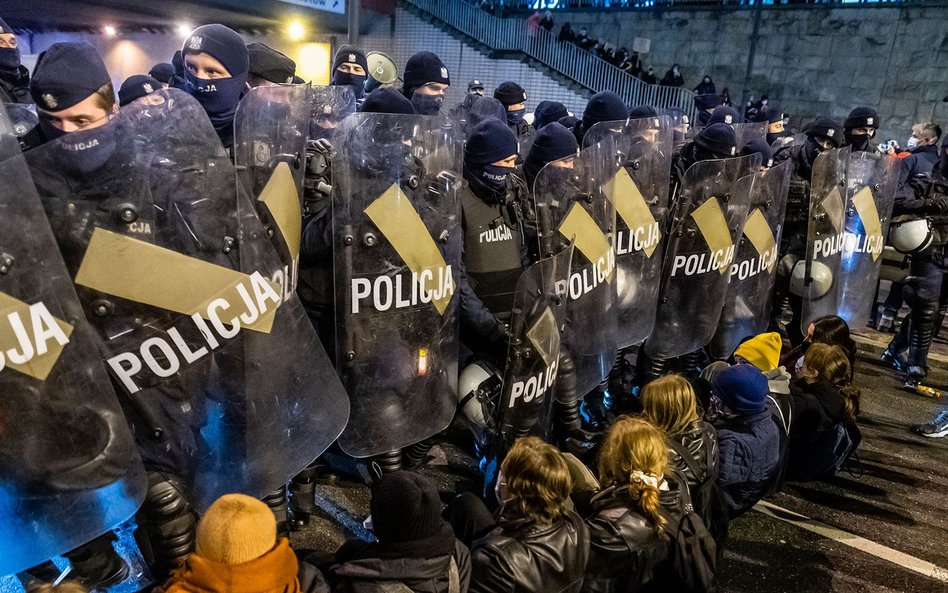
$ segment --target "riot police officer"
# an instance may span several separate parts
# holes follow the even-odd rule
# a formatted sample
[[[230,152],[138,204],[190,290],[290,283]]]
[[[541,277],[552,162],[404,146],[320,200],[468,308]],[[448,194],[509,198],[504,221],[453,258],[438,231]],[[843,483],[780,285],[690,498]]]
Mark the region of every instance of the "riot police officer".
[[[522,143],[529,140],[534,134],[533,128],[523,120],[526,109],[527,93],[518,83],[507,81],[501,83],[494,92],[494,97],[506,108],[506,122],[517,138]]]
[[[0,103],[32,103],[29,91],[30,76],[26,67],[21,64],[20,52],[15,34],[8,24],[0,17]]]
[[[134,75],[125,80],[121,86],[118,93],[120,107],[123,107],[132,102],[147,96],[163,88],[161,84],[158,80],[146,75]]]
[[[330,84],[335,86],[346,85],[351,87],[356,99],[361,101],[364,95],[368,69],[367,58],[364,51],[356,46],[348,45],[343,45],[337,51],[334,57],[331,70],[331,80]]]
[[[737,141],[734,128],[729,124],[723,122],[712,124],[702,129],[692,141],[684,145],[672,163],[672,184],[673,208],[680,190],[685,173],[693,164],[706,160],[731,158],[737,155]]]
[[[196,98],[204,108],[222,143],[228,150],[232,150],[234,138],[233,121],[241,97],[245,90],[250,65],[248,48],[239,34],[223,25],[209,24],[196,28],[185,41],[181,51],[184,64],[184,90]]]
[[[819,118],[805,128],[806,139],[802,145],[779,147],[772,158],[775,165],[789,159],[794,163],[787,203],[783,234],[779,251],[780,261],[776,286],[775,322],[778,327],[784,327],[792,343],[797,343],[803,339],[799,321],[802,311],[802,303],[798,297],[790,295],[789,289],[792,270],[797,261],[806,256],[806,242],[810,205],[810,190],[813,164],[822,152],[840,147],[843,142],[843,129],[839,123],[829,118]]]
[[[296,67],[295,62],[284,54],[262,43],[254,42],[247,45],[249,61],[249,67],[247,79],[247,88],[280,84],[291,84],[295,75]]]
[[[439,115],[447,88],[451,85],[448,69],[439,57],[431,52],[423,51],[415,54],[409,58],[404,71],[402,92],[410,101],[416,113],[420,115]]]
[[[533,128],[538,131],[546,125],[559,121],[562,117],[567,117],[569,113],[565,106],[561,103],[553,101],[542,101],[537,104],[534,113]]]
[[[876,152],[878,146],[871,141],[879,127],[879,116],[875,110],[866,106],[861,106],[853,109],[843,123],[844,133],[846,140],[845,144],[852,147],[853,152],[863,151],[868,152]]]
[[[611,91],[603,91],[592,96],[585,107],[582,118],[574,125],[573,130],[578,146],[582,147],[585,133],[597,123],[616,121],[625,121],[628,117],[628,111],[622,99],[615,93]]]
[[[465,147],[463,172],[464,182],[460,195],[462,215],[463,254],[461,279],[458,287],[461,298],[461,343],[471,352],[499,361],[506,352],[507,327],[504,322],[512,307],[512,298],[517,281],[527,262],[527,249],[523,234],[522,215],[509,189],[508,177],[514,173],[518,148],[515,136],[505,123],[488,118],[476,126]]]
[[[883,362],[897,369],[906,371],[906,387],[915,388],[927,376],[927,362],[928,352],[936,329],[948,304],[948,282],[944,281],[948,268],[946,249],[948,242],[948,139],[942,142],[939,159],[927,184],[916,183],[914,192],[901,192],[897,193],[893,214],[927,218],[930,225],[930,237],[923,237],[918,246],[918,252],[911,255],[911,270],[902,293],[912,309],[908,319],[902,323],[899,332],[890,343],[882,356]],[[908,351],[907,361],[900,358],[907,347]]]

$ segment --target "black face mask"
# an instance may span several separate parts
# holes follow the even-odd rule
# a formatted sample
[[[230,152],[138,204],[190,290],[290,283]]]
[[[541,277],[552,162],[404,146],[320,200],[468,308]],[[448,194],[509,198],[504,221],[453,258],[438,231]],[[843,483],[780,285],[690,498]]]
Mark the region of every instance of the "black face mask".
[[[811,137],[808,136],[803,146],[803,151],[805,155],[807,163],[811,169],[818,156],[823,152],[823,148]]]
[[[363,97],[365,88],[365,84],[367,77],[364,75],[358,75],[348,72],[337,72],[334,73],[332,81],[332,85],[337,86],[341,86],[348,85],[352,88],[356,98],[359,99]]]
[[[780,133],[768,133],[766,136],[767,144],[771,145],[775,142],[784,135]]]
[[[62,157],[61,161],[63,166],[73,174],[79,176],[87,175],[99,170],[106,164],[115,153],[117,141],[116,140],[114,123],[107,123],[101,127],[86,131],[82,131],[65,134],[58,142]]]
[[[506,177],[513,169],[504,168],[489,164],[473,167],[465,166],[463,171],[464,177],[468,182],[473,193],[478,197],[486,202],[494,204],[502,204],[506,202],[507,190]]]
[[[417,115],[438,115],[444,99],[443,95],[424,95],[416,92],[412,95],[411,102]]]
[[[855,135],[847,132],[845,136],[847,143],[852,147],[853,151],[864,151],[868,149],[871,138],[869,134],[863,135]]]
[[[18,70],[21,64],[20,52],[18,47],[14,48],[0,48],[0,71],[14,72]]]

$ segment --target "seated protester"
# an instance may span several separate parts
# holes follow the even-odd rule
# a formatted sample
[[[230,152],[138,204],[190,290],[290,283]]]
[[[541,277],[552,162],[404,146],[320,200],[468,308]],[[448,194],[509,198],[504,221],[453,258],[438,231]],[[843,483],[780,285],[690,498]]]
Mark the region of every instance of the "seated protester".
[[[197,529],[195,549],[178,568],[174,570],[165,586],[156,589],[156,593],[275,593],[328,592],[328,587],[319,572],[309,565],[299,565],[295,554],[286,538],[276,538],[276,520],[270,509],[261,501],[242,494],[228,494],[221,497],[211,505],[201,519]]]
[[[697,396],[690,383],[681,376],[672,374],[654,380],[645,385],[641,396],[644,417],[666,434],[670,466],[675,468],[685,477],[695,511],[703,520],[718,544],[722,545],[727,533],[728,514],[716,481],[719,463],[717,435],[715,429],[699,417],[697,409]]]
[[[610,428],[599,455],[599,476],[605,487],[590,500],[591,509],[586,521],[589,529],[590,553],[582,592],[637,591],[652,580],[654,568],[667,556],[669,540],[665,530],[668,519],[662,509],[662,493],[670,493],[669,483],[665,479],[668,462],[667,445],[661,432],[642,418],[623,416]]]
[[[691,384],[680,375],[670,374],[645,384],[642,394],[643,415],[654,425],[664,431],[669,440],[675,441],[675,445],[669,448],[669,458],[671,465],[682,471],[692,489],[717,476],[718,468],[718,452],[717,435],[713,427],[699,418],[696,405],[697,399]],[[691,460],[685,461],[679,453],[682,449],[691,456]],[[696,475],[692,465],[698,470]]]
[[[792,372],[799,368],[803,362],[803,355],[811,344],[818,343],[840,346],[846,354],[850,364],[851,371],[854,370],[857,346],[855,342],[851,337],[850,330],[846,321],[835,315],[826,315],[815,320],[808,326],[807,333],[802,342],[781,359],[781,365],[785,367]]]
[[[813,344],[807,349],[803,363],[791,387],[796,420],[791,427],[789,452],[786,471],[787,479],[803,481],[832,476],[850,456],[861,440],[861,434],[856,424],[859,407],[859,391],[851,386],[849,360],[842,347],[823,344]]]
[[[486,535],[472,543],[472,571],[470,591],[474,593],[495,593],[503,591],[515,591],[525,593],[575,593],[580,591],[589,553],[589,533],[581,517],[567,507],[571,486],[570,473],[562,454],[554,447],[535,437],[517,439],[502,463],[496,487],[497,497],[501,503],[497,525]]]
[[[373,487],[370,505],[372,528],[379,541],[374,543],[354,539],[347,542],[335,553],[335,563],[324,571],[333,592],[361,593],[397,591],[424,593],[463,593],[467,591],[471,574],[471,558],[467,547],[455,538],[452,528],[441,516],[441,502],[437,488],[428,478],[414,472],[397,471],[386,475]]]
[[[768,381],[768,393],[765,405],[780,430],[780,460],[781,468],[785,465],[789,443],[789,437],[793,419],[793,406],[790,385],[791,376],[784,367],[778,366],[782,344],[782,340],[778,332],[771,332],[757,335],[741,343],[735,351],[733,357],[736,364],[749,363],[763,372]],[[770,493],[780,490],[783,477],[781,472],[774,481]]]
[[[222,143],[229,151],[233,149],[234,137],[233,123],[239,101],[245,91],[249,68],[249,53],[241,35],[221,24],[210,24],[196,28],[183,44],[182,53],[184,64],[184,90],[193,96],[204,108]]]
[[[718,407],[718,417],[714,423],[718,436],[720,459],[718,482],[731,519],[736,518],[748,510],[762,498],[780,469],[779,430],[764,404],[768,391],[768,380],[757,368],[749,364],[740,364],[725,369],[714,376],[711,380],[713,406]]]

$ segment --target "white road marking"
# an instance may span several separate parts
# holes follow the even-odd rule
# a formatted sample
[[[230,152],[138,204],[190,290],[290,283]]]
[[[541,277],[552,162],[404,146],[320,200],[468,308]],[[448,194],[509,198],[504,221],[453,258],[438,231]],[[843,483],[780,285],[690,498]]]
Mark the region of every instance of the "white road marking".
[[[764,501],[760,501],[753,508],[759,512],[874,556],[880,559],[888,561],[907,569],[942,582],[948,582],[948,570],[923,560],[853,534],[824,524],[805,516]]]

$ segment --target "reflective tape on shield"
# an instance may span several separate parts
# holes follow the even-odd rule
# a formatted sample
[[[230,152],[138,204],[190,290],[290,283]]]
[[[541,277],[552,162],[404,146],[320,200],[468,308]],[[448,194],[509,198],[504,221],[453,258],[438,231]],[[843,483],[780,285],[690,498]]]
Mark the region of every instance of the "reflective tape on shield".
[[[615,177],[605,186],[605,193],[614,203],[618,214],[629,229],[634,230],[638,228],[647,228],[657,223],[646,200],[624,167],[620,167]],[[644,247],[643,251],[649,259],[659,245],[659,240]]]
[[[717,198],[712,196],[690,214],[702,234],[711,252],[726,252],[733,244],[728,225]],[[721,265],[719,271],[722,275],[730,271],[730,266]]]

